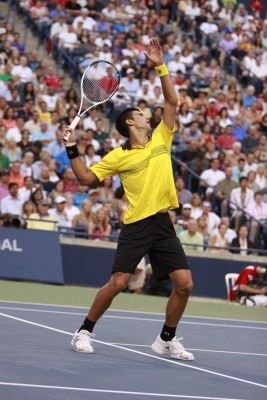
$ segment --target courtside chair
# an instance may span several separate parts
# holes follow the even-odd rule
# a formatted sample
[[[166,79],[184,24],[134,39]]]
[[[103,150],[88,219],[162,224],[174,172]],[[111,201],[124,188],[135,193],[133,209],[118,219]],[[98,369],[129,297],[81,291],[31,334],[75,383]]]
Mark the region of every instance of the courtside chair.
[[[227,297],[230,302],[230,291],[232,288],[235,282],[239,275],[238,273],[227,273],[225,276],[225,281],[227,292]]]

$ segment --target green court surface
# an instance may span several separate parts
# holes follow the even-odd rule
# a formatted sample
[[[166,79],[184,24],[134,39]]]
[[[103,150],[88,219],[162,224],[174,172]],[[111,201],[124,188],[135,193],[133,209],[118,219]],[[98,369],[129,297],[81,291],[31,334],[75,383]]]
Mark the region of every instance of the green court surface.
[[[77,287],[25,282],[11,281],[0,280],[0,301],[8,301],[47,304],[64,305],[68,306],[89,307],[98,289],[85,287]],[[258,307],[248,307],[231,304],[224,300],[198,298],[192,297],[189,301],[184,315],[207,317],[247,320],[262,322],[267,322],[267,309]],[[119,310],[164,313],[167,298],[163,297],[122,293],[114,299],[111,308]]]

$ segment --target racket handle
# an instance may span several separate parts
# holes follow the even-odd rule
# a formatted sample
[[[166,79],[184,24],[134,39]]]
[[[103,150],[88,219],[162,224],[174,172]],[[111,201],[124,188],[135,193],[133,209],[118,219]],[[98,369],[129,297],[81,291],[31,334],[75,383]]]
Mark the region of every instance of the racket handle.
[[[72,129],[75,129],[80,120],[81,117],[77,115],[74,119],[70,125],[71,130]]]

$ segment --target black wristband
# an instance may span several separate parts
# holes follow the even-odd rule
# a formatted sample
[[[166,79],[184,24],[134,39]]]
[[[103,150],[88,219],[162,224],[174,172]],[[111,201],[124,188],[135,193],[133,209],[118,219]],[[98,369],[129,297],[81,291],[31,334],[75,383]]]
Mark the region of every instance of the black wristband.
[[[66,151],[69,159],[73,159],[79,157],[79,153],[77,145],[73,145],[75,146],[66,146]]]

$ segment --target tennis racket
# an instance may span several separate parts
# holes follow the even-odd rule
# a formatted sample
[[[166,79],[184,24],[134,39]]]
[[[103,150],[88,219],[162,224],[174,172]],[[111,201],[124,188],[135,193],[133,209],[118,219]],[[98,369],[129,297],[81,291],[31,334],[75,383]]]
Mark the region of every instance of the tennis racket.
[[[111,63],[103,60],[98,61],[94,62],[84,71],[81,81],[81,98],[80,107],[76,117],[74,119],[70,125],[70,128],[75,129],[80,120],[90,109],[108,101],[116,92],[118,88],[120,81],[120,76],[118,71],[116,67]],[[68,141],[69,135],[65,136],[63,140]],[[90,103],[89,107],[85,108],[88,102]]]

